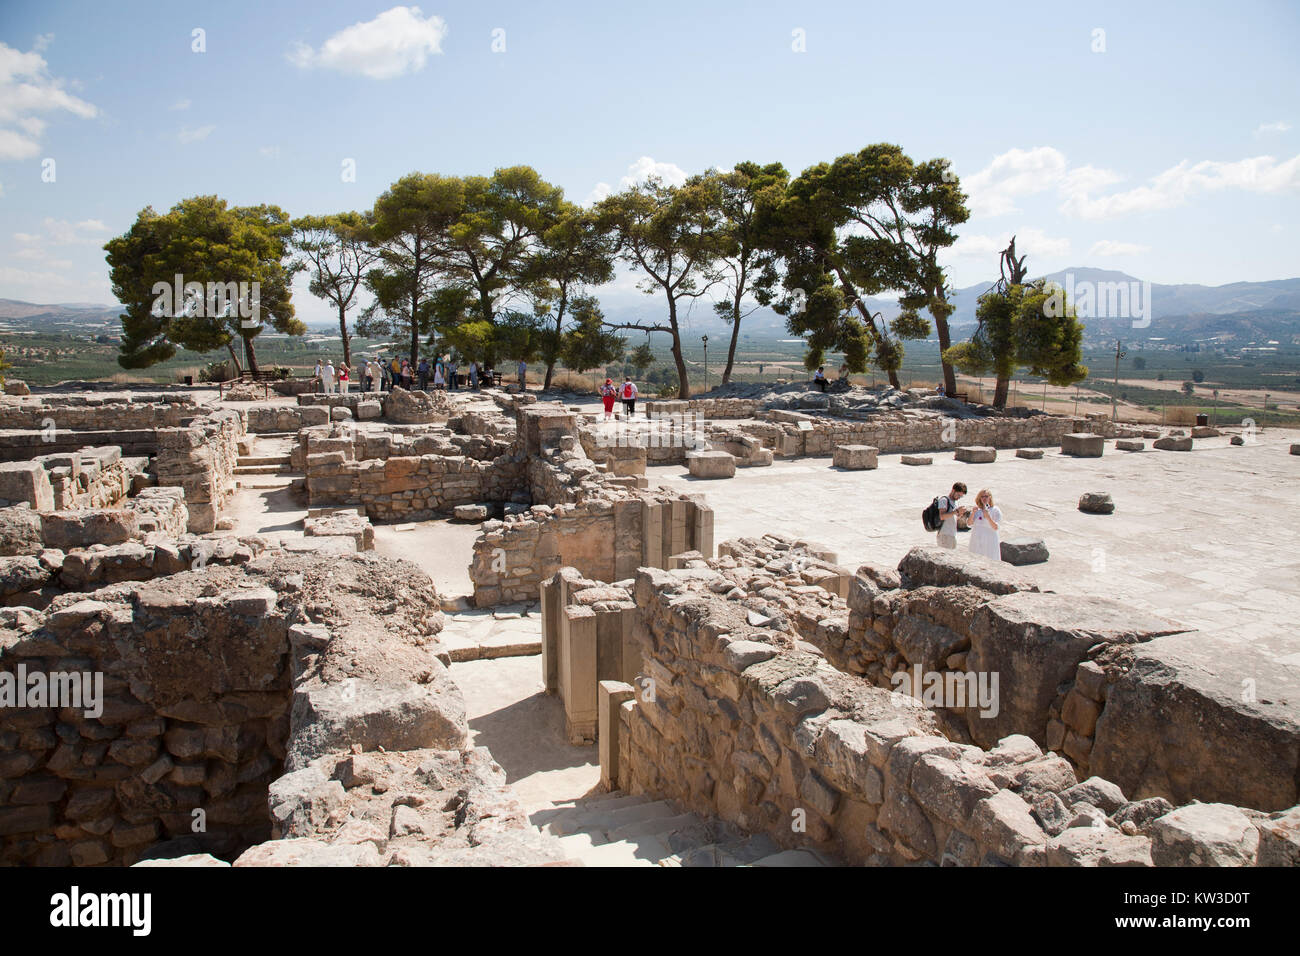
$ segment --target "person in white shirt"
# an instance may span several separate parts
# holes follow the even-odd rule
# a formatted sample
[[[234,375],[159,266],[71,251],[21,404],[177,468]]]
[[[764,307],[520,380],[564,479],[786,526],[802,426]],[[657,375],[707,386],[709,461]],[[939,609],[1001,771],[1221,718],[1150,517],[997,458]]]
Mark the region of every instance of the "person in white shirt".
[[[955,482],[947,496],[939,496],[939,515],[942,521],[942,525],[937,533],[937,543],[941,548],[956,549],[957,520],[958,510],[957,503],[968,490],[963,482]]]
[[[324,366],[322,374],[322,383],[324,394],[332,394],[334,391],[335,369],[331,361]]]
[[[1002,512],[994,504],[991,492],[987,489],[981,489],[975,497],[975,507],[972,516],[969,548],[972,553],[983,556],[995,562],[1001,561],[999,528],[1002,522]]]

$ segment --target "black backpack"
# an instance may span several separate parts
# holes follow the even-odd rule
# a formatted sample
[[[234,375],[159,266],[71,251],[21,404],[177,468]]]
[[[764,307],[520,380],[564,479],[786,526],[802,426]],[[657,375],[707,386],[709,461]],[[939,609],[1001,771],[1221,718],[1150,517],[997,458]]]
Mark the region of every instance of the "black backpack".
[[[922,512],[922,520],[925,530],[929,532],[936,532],[940,530],[944,522],[940,516],[941,510],[939,503],[940,498],[946,496],[937,496],[932,501]]]

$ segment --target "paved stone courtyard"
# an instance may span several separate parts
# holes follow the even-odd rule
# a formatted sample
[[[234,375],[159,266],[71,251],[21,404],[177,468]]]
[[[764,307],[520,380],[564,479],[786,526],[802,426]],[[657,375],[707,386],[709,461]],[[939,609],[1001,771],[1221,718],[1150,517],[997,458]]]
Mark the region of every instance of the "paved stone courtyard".
[[[821,542],[836,550],[841,564],[853,569],[866,560],[893,567],[914,545],[934,543],[920,525],[920,510],[955,481],[966,482],[969,502],[980,488],[989,487],[1004,515],[1002,537],[1042,536],[1051,554],[1049,562],[1020,569],[1042,587],[1066,593],[1100,593],[1205,631],[1221,632],[1268,650],[1271,636],[1294,628],[1293,604],[1300,596],[1300,543],[1292,516],[1300,500],[1300,459],[1288,454],[1289,444],[1300,439],[1295,431],[1269,430],[1253,445],[1230,447],[1228,437],[1198,439],[1193,452],[1117,452],[1109,441],[1102,459],[1076,459],[1047,448],[1042,461],[1022,460],[1004,449],[993,464],[954,463],[951,453],[934,453],[932,466],[904,466],[897,455],[881,455],[878,470],[848,472],[833,468],[829,458],[777,461],[772,467],[740,468],[732,480],[693,480],[680,465],[647,468],[650,484],[706,494],[716,513],[715,540],[777,532]],[[1078,497],[1087,490],[1111,493],[1117,509],[1110,517],[1078,512]],[[968,533],[960,534],[957,547],[968,548]]]

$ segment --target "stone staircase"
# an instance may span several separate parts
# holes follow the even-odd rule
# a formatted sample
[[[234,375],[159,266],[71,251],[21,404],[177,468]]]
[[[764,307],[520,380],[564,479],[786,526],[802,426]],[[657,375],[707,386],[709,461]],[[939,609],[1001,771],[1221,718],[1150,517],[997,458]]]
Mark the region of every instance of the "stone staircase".
[[[533,814],[531,820],[543,833],[556,839],[570,858],[587,866],[635,866],[702,867],[747,866],[761,867],[804,866],[833,866],[838,864],[813,850],[783,850],[766,835],[748,835],[721,821],[705,819],[693,813],[681,813],[670,801],[615,792],[576,799]]]
[[[245,456],[241,455],[238,459],[234,471],[234,475],[288,475],[292,473],[291,459],[289,455],[259,456],[249,455]]]

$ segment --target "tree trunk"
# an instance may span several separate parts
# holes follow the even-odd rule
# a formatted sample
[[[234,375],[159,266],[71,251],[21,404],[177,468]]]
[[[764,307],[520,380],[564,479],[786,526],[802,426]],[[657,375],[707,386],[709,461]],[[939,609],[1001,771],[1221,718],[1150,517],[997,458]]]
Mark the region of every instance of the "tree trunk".
[[[255,379],[258,373],[258,368],[252,335],[244,338],[245,350],[248,368]]]
[[[242,375],[242,366],[239,360],[238,356],[233,347],[233,339],[226,342],[226,344],[231,357],[231,361],[234,369],[235,376],[238,377]]]
[[[669,315],[672,338],[671,352],[674,358],[679,378],[679,389],[678,398],[684,400],[690,398],[690,390],[687,375],[687,371],[682,352],[676,309],[676,301],[670,292],[668,296],[669,306]]]
[[[857,294],[855,289],[841,270],[837,268],[836,274],[840,281],[845,292],[857,307],[860,314],[872,330],[874,335],[883,340],[888,340],[884,329],[877,327],[875,321],[870,312]],[[900,380],[896,369],[885,369],[890,384],[893,388],[901,390]]]
[[[741,319],[740,315],[741,305],[741,291],[738,290],[733,306],[732,315],[732,329],[726,365],[720,382],[724,386],[728,384],[733,370],[734,360],[737,347],[739,330]]]
[[[1005,409],[1008,397],[1009,383],[1009,378],[1002,376],[998,376],[996,380],[995,391],[993,405],[997,409],[1001,410]]]
[[[346,310],[343,306],[339,306],[339,318],[343,352],[343,362],[351,369],[352,363],[350,352],[350,338],[348,332],[346,320]]]
[[[421,263],[421,243],[418,234],[415,239],[413,250],[414,254],[414,273],[412,280],[410,322],[411,328],[410,363],[412,367],[418,365],[419,339],[419,320],[418,316]]]
[[[562,335],[562,323],[567,301],[567,292],[562,290],[560,301],[557,307],[556,321],[555,325],[556,337],[555,347],[558,352]],[[556,358],[548,360],[543,386],[543,391],[550,389]]]
[[[946,394],[951,395],[955,394],[956,388],[954,367],[942,358],[944,353],[950,346],[951,340],[947,314],[938,317],[932,309],[939,341],[941,364]],[[933,291],[931,300],[946,305],[946,301],[942,288]]]

